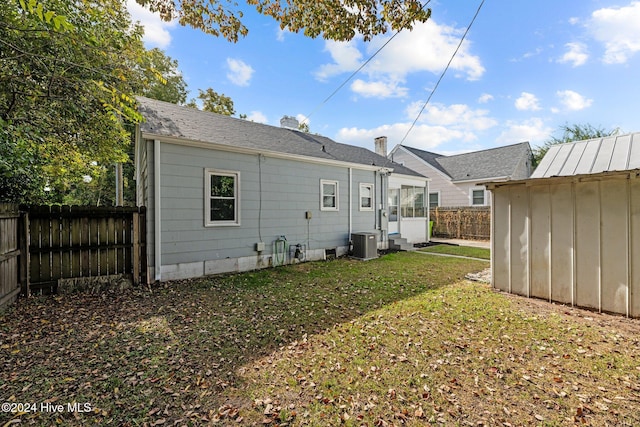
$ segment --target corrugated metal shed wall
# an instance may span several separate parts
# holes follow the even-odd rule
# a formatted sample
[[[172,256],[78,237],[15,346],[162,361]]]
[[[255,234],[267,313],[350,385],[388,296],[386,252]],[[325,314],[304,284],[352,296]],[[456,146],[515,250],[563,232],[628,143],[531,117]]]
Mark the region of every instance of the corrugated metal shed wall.
[[[489,185],[493,192],[492,215],[492,283],[495,288],[516,294],[636,317],[640,317],[640,184],[639,171],[625,173],[592,175],[580,177],[551,178]]]

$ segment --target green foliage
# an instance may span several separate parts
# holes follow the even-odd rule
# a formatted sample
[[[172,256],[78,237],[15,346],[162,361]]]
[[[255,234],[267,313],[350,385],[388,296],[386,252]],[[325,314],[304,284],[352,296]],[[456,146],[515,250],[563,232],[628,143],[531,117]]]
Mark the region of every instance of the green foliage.
[[[559,137],[553,136],[549,139],[541,146],[533,149],[533,167],[537,166],[551,146],[564,143],[572,142],[604,137],[618,134],[621,130],[617,128],[609,130],[599,127],[595,127],[589,124],[565,124],[559,127],[561,134]]]
[[[142,76],[141,89],[137,93],[146,97],[172,103],[179,104],[185,103],[187,96],[187,84],[184,79],[178,68],[178,62],[165,54],[162,50],[155,48],[145,52],[139,65]]]
[[[108,165],[127,159],[127,149],[130,139],[123,123],[140,121],[141,117],[136,109],[134,94],[144,81],[139,64],[146,53],[141,41],[142,29],[133,25],[123,2],[119,0],[106,0],[97,4],[88,0],[70,2],[65,0],[22,0],[13,7],[0,7],[0,134],[7,157],[2,165],[3,187],[1,198],[6,201],[29,203],[62,203],[66,193],[84,182],[86,176],[96,176],[95,164]],[[30,185],[15,187],[25,176],[32,177]]]
[[[198,99],[202,102],[202,110],[229,116],[233,116],[236,112],[234,108],[233,100],[223,94],[219,94],[211,88],[209,88],[204,91],[199,89]],[[196,100],[192,100],[186,105],[193,108],[197,108]]]
[[[337,0],[291,0],[284,2],[277,0],[246,0],[246,4],[254,6],[259,13],[272,17],[279,22],[281,28],[294,32],[302,32],[307,36],[315,38],[321,35],[326,39],[345,41],[350,40],[359,33],[368,41],[375,35],[384,33],[390,28],[395,31],[403,29],[411,29],[416,22],[427,22],[431,14],[431,9],[425,8],[420,0],[351,0],[346,2]],[[221,36],[234,42],[249,32],[242,22],[243,15],[242,8],[235,2],[216,0],[136,0],[140,4],[146,6],[159,13],[164,20],[178,19],[181,25],[188,25],[212,35]]]

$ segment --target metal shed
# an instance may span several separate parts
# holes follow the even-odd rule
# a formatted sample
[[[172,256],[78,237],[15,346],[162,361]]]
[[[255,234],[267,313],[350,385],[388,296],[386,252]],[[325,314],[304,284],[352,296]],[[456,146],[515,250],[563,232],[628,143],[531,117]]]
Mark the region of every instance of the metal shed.
[[[640,133],[634,133],[552,146],[530,179],[487,184],[487,188],[492,191],[492,287],[511,293],[640,318]]]

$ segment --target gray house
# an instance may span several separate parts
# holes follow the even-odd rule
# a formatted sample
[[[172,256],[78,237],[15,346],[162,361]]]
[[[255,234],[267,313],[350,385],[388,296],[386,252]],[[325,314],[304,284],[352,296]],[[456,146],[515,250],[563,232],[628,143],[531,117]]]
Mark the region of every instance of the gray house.
[[[391,247],[388,230],[395,222],[406,222],[406,226],[395,224],[407,242],[423,242],[427,240],[428,209],[424,206],[428,179],[417,173],[367,149],[338,143],[328,138],[298,131],[290,120],[282,121],[283,127],[275,127],[140,97],[137,102],[145,120],[136,130],[136,157],[137,203],[148,207],[147,237],[150,277],[161,281],[227,272],[250,270],[299,261],[323,259],[328,252],[342,255],[348,252],[353,234],[374,236],[377,248],[384,249]],[[393,189],[408,195],[399,206],[390,206],[389,193]],[[391,217],[393,208],[397,208],[404,214]]]
[[[528,142],[521,143],[451,156],[447,156],[402,145],[397,145],[391,152],[389,156],[393,161],[404,165],[430,178],[428,199],[430,207],[487,206],[491,203],[490,196],[482,183],[522,179],[528,178],[531,173],[532,152]]]

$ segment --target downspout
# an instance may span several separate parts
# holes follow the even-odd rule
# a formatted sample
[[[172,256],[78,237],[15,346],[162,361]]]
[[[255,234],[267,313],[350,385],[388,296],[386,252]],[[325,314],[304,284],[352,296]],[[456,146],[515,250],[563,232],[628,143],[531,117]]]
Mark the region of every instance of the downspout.
[[[351,241],[352,227],[352,206],[353,202],[352,197],[352,178],[353,171],[351,167],[349,167],[348,172],[349,179],[348,192],[348,197],[349,201],[348,206],[348,239],[349,243]]]
[[[161,281],[161,187],[160,178],[161,174],[160,147],[160,140],[156,139],[154,142],[154,218],[154,259],[155,281]]]

